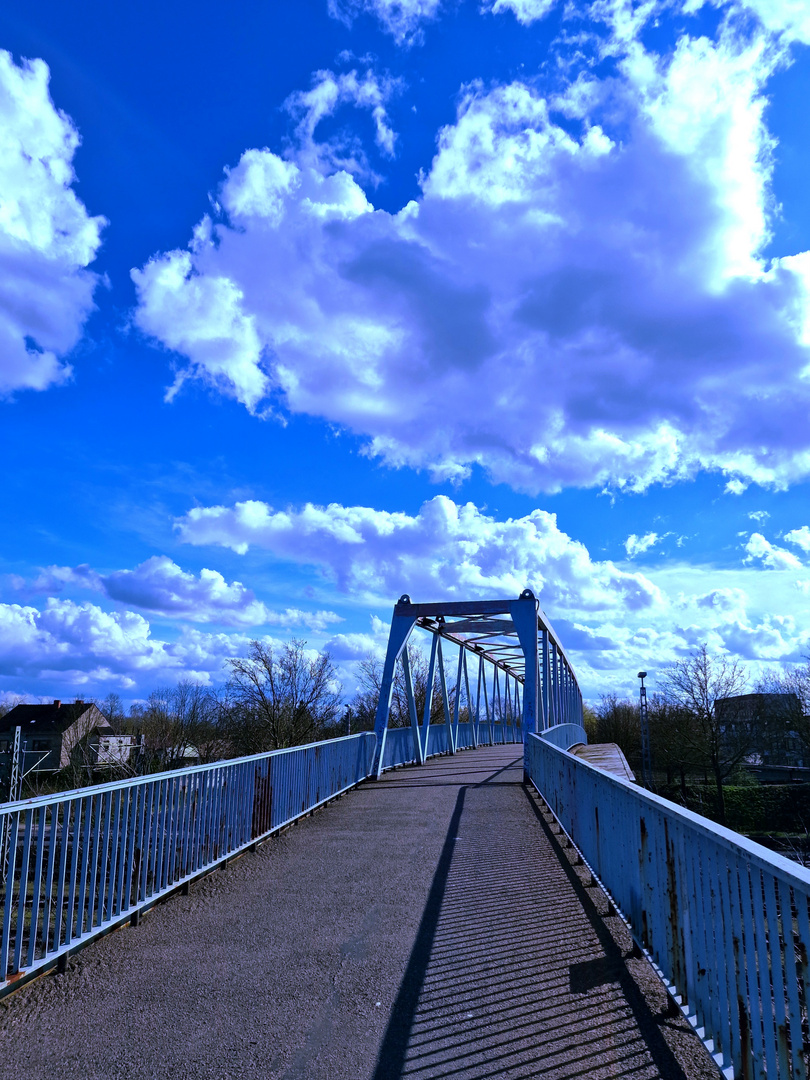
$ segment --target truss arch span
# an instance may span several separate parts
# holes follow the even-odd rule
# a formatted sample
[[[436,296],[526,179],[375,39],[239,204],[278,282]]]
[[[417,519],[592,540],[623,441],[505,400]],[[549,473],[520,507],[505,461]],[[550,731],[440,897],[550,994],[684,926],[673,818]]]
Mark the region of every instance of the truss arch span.
[[[395,678],[400,664],[408,706],[414,759],[423,764],[430,751],[432,708],[435,682],[439,683],[447,751],[452,753],[464,746],[476,746],[483,742],[525,742],[527,735],[564,724],[582,724],[582,697],[572,665],[559,638],[531,589],[525,589],[517,599],[503,599],[414,603],[406,593],[394,606],[375,722],[377,742],[376,775],[384,769]],[[415,628],[431,634],[430,657],[422,716],[418,712],[407,645]],[[457,654],[455,684],[450,683],[445,666],[447,649]],[[461,721],[463,699],[466,721]]]

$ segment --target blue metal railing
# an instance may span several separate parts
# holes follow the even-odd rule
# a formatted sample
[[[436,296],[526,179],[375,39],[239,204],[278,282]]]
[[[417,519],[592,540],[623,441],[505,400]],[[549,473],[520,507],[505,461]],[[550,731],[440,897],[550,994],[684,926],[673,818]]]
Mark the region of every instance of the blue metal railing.
[[[568,750],[573,746],[580,744],[588,744],[587,734],[581,725],[567,723],[554,726],[539,733],[544,740],[564,750]]]
[[[470,749],[475,746],[500,745],[508,743],[522,743],[522,737],[519,727],[513,723],[500,721],[490,724],[482,721],[479,726],[477,742],[476,743],[472,723],[458,723],[456,749]],[[415,736],[412,727],[387,729],[382,764],[382,771],[402,765],[415,762],[417,758]],[[429,752],[427,758],[448,752],[448,727],[446,723],[430,724],[428,743]]]
[[[686,1013],[730,1076],[744,1078],[806,1078],[809,1064],[808,1005],[810,1001],[810,871],[723,827],[603,771],[533,735],[526,742],[526,767],[535,786],[624,916],[639,944],[645,949]]]
[[[0,837],[7,837],[8,866],[2,899],[2,929],[0,933],[0,991],[22,977],[52,964],[83,943],[150,906],[156,900],[368,777],[372,768],[376,740],[374,734],[364,733],[285,750],[106,784],[0,806]]]

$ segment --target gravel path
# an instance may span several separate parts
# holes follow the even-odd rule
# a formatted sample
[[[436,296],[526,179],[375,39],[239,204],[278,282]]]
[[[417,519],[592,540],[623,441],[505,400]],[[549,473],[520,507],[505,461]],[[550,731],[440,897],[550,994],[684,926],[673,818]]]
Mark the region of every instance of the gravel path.
[[[71,959],[65,975],[47,975],[0,1002],[0,1075],[38,1080],[139,1080],[143,1078],[279,1080],[398,1080],[611,1077],[717,1080],[716,1068],[684,1020],[666,1017],[666,994],[646,961],[627,959],[630,942],[619,919],[607,917],[605,897],[559,847],[538,799],[522,785],[522,762],[512,745],[439,758],[421,768],[399,769],[350,793],[227,867],[153,909],[140,923],[96,942]]]

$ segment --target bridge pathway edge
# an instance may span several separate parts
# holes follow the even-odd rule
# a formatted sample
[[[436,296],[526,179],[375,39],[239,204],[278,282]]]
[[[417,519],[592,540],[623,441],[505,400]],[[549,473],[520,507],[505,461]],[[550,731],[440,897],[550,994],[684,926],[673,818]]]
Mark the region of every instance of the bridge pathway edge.
[[[0,1073],[40,1080],[140,1080],[144,1078],[278,1080],[509,1080],[632,1077],[636,1080],[716,1080],[714,1065],[684,1020],[665,1016],[666,995],[645,961],[624,958],[630,944],[620,920],[607,917],[602,891],[587,887],[553,837],[536,796],[523,785],[519,746],[482,748],[391,773],[362,787],[151,912],[137,928],[110,935],[71,959],[66,974],[44,977],[0,1003]]]

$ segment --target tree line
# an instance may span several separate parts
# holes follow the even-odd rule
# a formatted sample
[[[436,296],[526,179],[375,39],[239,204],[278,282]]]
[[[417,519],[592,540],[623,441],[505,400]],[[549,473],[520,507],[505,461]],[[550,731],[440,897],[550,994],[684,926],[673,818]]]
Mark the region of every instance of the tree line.
[[[719,821],[726,821],[723,788],[744,762],[767,755],[771,749],[789,737],[801,747],[806,760],[810,760],[810,658],[797,667],[770,670],[751,685],[739,660],[711,653],[705,643],[659,675],[657,691],[648,695],[648,714],[653,770],[680,791],[685,801],[688,783],[697,778],[714,785]],[[638,701],[605,693],[594,708],[586,710],[586,727],[591,742],[617,742],[638,774],[641,766],[641,739]],[[740,698],[749,693],[769,695],[758,702]]]
[[[200,764],[230,757],[271,751],[373,729],[382,676],[382,661],[372,654],[357,663],[358,689],[347,704],[331,654],[307,649],[306,642],[294,639],[277,649],[253,640],[247,656],[227,660],[231,675],[224,685],[215,688],[186,681],[153,692],[144,704],[134,704],[125,718],[118,697],[111,695],[98,705],[119,730],[128,731],[141,741],[140,766],[144,771],[181,766],[192,748]],[[409,655],[415,702],[420,723],[424,715],[429,677],[429,662],[422,652],[410,646]],[[402,669],[398,667],[394,681],[390,724],[395,727],[411,724]],[[439,676],[435,671],[430,720],[439,720],[443,709]],[[455,703],[455,686],[448,689],[451,711]],[[461,709],[460,720],[466,719],[466,709]]]
[[[133,735],[134,750],[127,771],[144,773],[284,748],[350,733],[373,730],[382,676],[382,661],[372,653],[357,663],[358,690],[347,703],[330,653],[308,649],[305,641],[294,639],[276,648],[253,640],[246,656],[228,659],[229,678],[216,688],[186,680],[151,692],[146,701],[133,704],[127,715],[116,693],[95,702],[117,731]],[[715,785],[721,821],[724,815],[723,786],[742,763],[791,731],[810,760],[810,659],[798,667],[771,670],[752,687],[755,692],[773,695],[766,714],[725,703],[749,690],[742,664],[730,658],[711,654],[705,644],[661,673],[657,689],[647,697],[654,770],[686,794],[687,783],[701,777]],[[585,723],[591,742],[615,742],[623,749],[632,767],[640,773],[641,750],[638,702],[612,694],[604,694],[595,708],[585,707]],[[430,682],[429,660],[411,644],[408,649],[417,717],[422,722]],[[390,725],[397,728],[411,725],[403,670],[398,664],[393,686]],[[438,670],[433,675],[431,722],[442,719],[443,703]],[[89,782],[81,761],[64,780],[69,787]],[[458,690],[449,671],[446,679],[451,715]],[[470,718],[466,702],[458,709],[461,723]]]
[[[331,654],[307,648],[306,641],[294,639],[277,647],[253,640],[245,656],[228,659],[228,679],[218,687],[187,680],[153,690],[145,701],[133,703],[127,712],[118,693],[85,701],[96,705],[117,732],[133,736],[130,760],[119,768],[105,767],[103,779],[115,774],[138,775],[280,749],[352,733],[373,730],[382,674],[382,660],[371,654],[357,663],[358,688],[347,702]],[[67,767],[59,775],[31,773],[26,779],[26,795],[83,786],[100,779],[100,770],[94,770],[89,745],[80,747]],[[421,724],[428,695],[429,660],[411,644],[408,649],[416,710]],[[394,681],[390,725],[407,726],[411,723],[402,668],[399,664]],[[434,671],[431,722],[441,719],[443,707],[438,669]],[[454,710],[456,690],[447,671],[449,707]],[[9,711],[16,702],[0,703],[0,716]],[[458,718],[464,723],[468,710],[461,707]]]

